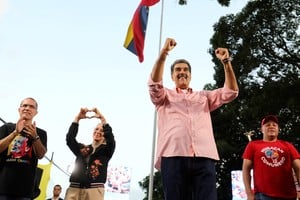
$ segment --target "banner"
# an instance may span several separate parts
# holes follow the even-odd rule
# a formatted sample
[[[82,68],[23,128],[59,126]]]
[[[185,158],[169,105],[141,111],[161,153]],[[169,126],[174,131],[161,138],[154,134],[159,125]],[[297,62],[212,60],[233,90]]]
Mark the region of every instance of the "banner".
[[[130,187],[131,177],[131,168],[124,166],[113,166],[109,165],[108,168],[107,180],[105,186],[106,190],[105,197],[106,200],[129,200]]]
[[[36,197],[35,200],[45,200],[47,195],[47,189],[48,183],[50,179],[51,168],[52,166],[52,162],[49,162],[49,164],[38,164],[38,168],[42,169],[42,174],[41,179],[39,185],[39,192],[40,192],[39,196]]]

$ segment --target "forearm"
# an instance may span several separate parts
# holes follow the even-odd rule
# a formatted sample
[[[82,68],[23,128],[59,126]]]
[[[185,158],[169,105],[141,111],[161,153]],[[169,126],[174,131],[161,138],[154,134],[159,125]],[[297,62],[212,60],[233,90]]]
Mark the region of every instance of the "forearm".
[[[66,140],[67,144],[72,143],[74,143],[75,142],[79,127],[79,124],[76,122],[72,122],[72,123],[69,128],[66,136]]]
[[[297,180],[298,184],[300,184],[300,160],[298,159],[297,159],[293,161],[293,168],[295,175],[295,176]]]
[[[160,53],[158,58],[152,70],[151,77],[154,82],[158,82],[162,80],[164,70],[164,66],[166,58],[168,54],[169,53],[165,50],[162,50]]]
[[[78,116],[76,116],[73,121],[75,123],[79,123],[80,119]]]
[[[18,134],[16,130],[14,130],[14,131],[4,138],[0,140],[0,153],[2,152],[6,149],[7,149],[9,145]]]
[[[108,146],[109,151],[109,155],[107,156],[112,157],[113,154],[115,149],[115,141],[114,136],[112,132],[112,128],[108,125],[110,124],[105,124],[107,125],[103,126],[104,131],[104,135],[106,142]]]
[[[247,171],[243,170],[243,180],[245,188],[245,191],[248,197],[249,196],[252,194],[251,183],[251,178],[250,171]]]
[[[233,91],[238,91],[238,86],[234,71],[231,64],[231,61],[228,61],[223,63],[224,67],[225,77],[225,85],[230,89],[235,90]]]
[[[47,151],[47,150],[43,144],[42,143],[40,139],[35,139],[33,142],[33,148],[36,155],[38,159],[39,159],[43,158]]]

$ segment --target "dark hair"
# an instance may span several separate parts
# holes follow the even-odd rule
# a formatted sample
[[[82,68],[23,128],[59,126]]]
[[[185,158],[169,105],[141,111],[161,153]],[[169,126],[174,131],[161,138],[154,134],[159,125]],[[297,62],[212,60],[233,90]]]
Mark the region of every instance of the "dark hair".
[[[174,68],[175,65],[179,63],[183,63],[187,64],[190,72],[191,72],[191,66],[189,62],[187,60],[183,59],[179,59],[175,60],[171,66],[171,74],[173,74]]]
[[[62,188],[60,184],[57,184],[53,187],[56,188],[54,187],[59,187],[61,190]]]

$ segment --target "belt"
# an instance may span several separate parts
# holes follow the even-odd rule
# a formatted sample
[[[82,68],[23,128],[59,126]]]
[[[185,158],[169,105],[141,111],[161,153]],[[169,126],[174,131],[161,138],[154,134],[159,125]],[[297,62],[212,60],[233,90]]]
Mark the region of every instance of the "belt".
[[[71,182],[70,185],[70,187],[77,188],[83,188],[81,189],[88,188],[96,188],[101,187],[99,188],[104,188],[104,184],[102,183],[88,183],[82,184],[84,183]]]

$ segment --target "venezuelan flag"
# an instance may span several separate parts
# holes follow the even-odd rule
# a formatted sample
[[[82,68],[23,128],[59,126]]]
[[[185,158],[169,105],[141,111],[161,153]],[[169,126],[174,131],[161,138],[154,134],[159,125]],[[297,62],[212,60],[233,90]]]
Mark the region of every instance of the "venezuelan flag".
[[[124,47],[133,53],[138,56],[140,62],[143,62],[144,58],[143,52],[144,48],[144,44],[146,31],[148,19],[149,10],[149,6],[156,4],[160,0],[142,0],[139,5],[134,14],[128,29],[124,44]]]

